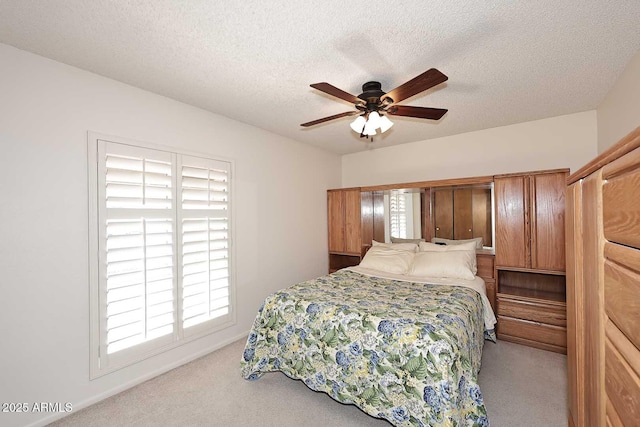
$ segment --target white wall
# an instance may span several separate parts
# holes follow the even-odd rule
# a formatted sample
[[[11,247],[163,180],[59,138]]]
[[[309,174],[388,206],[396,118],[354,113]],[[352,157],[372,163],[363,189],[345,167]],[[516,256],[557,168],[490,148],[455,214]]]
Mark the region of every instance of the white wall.
[[[640,52],[637,52],[598,108],[597,113],[598,137],[598,153],[602,153],[640,125]]]
[[[248,331],[262,299],[272,291],[327,272],[326,189],[340,186],[340,157],[145,91],[0,44],[0,353],[0,402],[72,402],[75,410],[145,378],[239,338]],[[89,329],[87,135],[89,130],[235,159],[235,242],[237,277],[237,322],[236,326],[89,382]],[[0,414],[0,426],[38,424],[56,418],[57,414]]]
[[[547,169],[568,168],[574,171],[588,162],[597,154],[596,111],[589,111],[580,113],[556,117],[429,140],[349,154],[342,157],[342,187],[377,185],[454,178],[479,176]]]

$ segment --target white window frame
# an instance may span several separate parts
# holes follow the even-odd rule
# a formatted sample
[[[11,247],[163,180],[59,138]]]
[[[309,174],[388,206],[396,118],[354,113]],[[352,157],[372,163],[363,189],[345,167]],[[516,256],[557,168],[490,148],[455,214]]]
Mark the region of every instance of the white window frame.
[[[89,253],[90,317],[90,379],[94,379],[182,345],[236,324],[235,255],[234,239],[235,235],[233,200],[235,194],[234,163],[232,159],[189,151],[96,132],[88,132]],[[181,231],[182,208],[178,208],[181,198],[180,176],[177,172],[172,174],[173,183],[174,205],[172,212],[174,224],[173,254],[174,260],[174,333],[153,340],[152,344],[145,342],[107,356],[105,335],[103,306],[106,296],[106,291],[101,284],[100,278],[101,246],[103,227],[100,227],[100,185],[105,183],[99,177],[100,166],[98,164],[100,141],[108,142],[130,146],[133,151],[137,149],[148,149],[162,151],[172,156],[175,171],[180,170],[181,164],[179,160],[182,156],[229,163],[229,198],[228,202],[229,234],[229,306],[230,313],[220,318],[215,318],[184,329],[182,325],[182,248],[176,237]]]

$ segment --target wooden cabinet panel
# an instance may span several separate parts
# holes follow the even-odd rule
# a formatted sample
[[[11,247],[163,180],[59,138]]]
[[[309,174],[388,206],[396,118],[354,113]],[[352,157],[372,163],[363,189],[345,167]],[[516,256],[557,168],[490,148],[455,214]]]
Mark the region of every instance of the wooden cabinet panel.
[[[329,233],[328,240],[329,252],[361,255],[362,245],[361,202],[360,189],[347,189],[345,190],[328,190],[327,195],[328,219],[328,229]]]
[[[345,208],[345,237],[344,252],[351,253],[360,254],[362,249],[361,238],[361,216],[360,193],[359,188],[354,190],[344,190]]]
[[[361,257],[356,255],[333,254],[329,253],[329,273],[332,273],[340,269],[353,266],[357,266],[361,261]]]
[[[344,205],[344,198],[341,191],[328,191],[327,194],[328,218],[328,228],[329,232],[328,241],[328,246],[329,252],[344,252],[345,228]]]
[[[584,384],[585,396],[585,415],[584,419],[587,426],[602,426],[605,422],[604,381],[603,363],[604,359],[604,326],[602,322],[603,314],[603,290],[601,273],[603,257],[600,251],[603,244],[601,206],[601,191],[602,183],[601,172],[597,172],[584,179],[582,185],[582,196],[583,270],[583,281],[582,286],[584,294],[584,346],[586,350],[583,356],[584,371],[587,373]]]
[[[373,195],[372,190],[367,192],[361,192],[361,237],[362,245],[370,245],[373,239],[374,229],[374,218]]]
[[[477,276],[481,277],[485,282],[486,293],[494,313],[496,313],[496,294],[497,290],[496,287],[494,263],[494,255],[489,253],[477,253],[476,257],[477,263]]]
[[[567,330],[567,359],[569,398],[569,404],[570,424],[577,426],[584,426],[584,393],[585,375],[583,359],[584,349],[583,289],[580,285],[582,281],[583,251],[582,244],[582,192],[581,181],[569,187],[566,194],[566,226],[565,231],[567,247],[566,258],[567,265],[566,272]]]
[[[477,257],[477,275],[485,279],[494,279],[494,255],[490,254],[486,254],[478,253],[476,259]]]
[[[631,426],[636,425],[640,419],[640,379],[637,374],[631,367],[609,339],[607,339],[605,346],[605,389],[607,397],[614,409],[615,416],[621,420],[623,425]],[[610,411],[606,411],[608,416]]]
[[[498,316],[499,331],[499,335],[501,339],[509,340],[509,337],[521,338],[536,343],[547,344],[556,348],[556,351],[563,352],[566,347],[566,328],[558,326],[549,325],[531,321],[502,316]]]
[[[497,295],[496,283],[495,280],[491,279],[485,279],[485,285],[487,296],[494,314],[497,313],[496,295]]]
[[[498,314],[502,316],[506,316],[520,319],[527,320],[558,326],[566,327],[566,308],[564,304],[558,303],[553,304],[549,302],[545,302],[512,298],[508,297],[503,294],[499,294],[498,299]]]
[[[494,189],[496,204],[496,264],[499,266],[529,268],[529,229],[527,216],[528,186],[527,176],[514,176],[512,177],[498,178],[494,179]]]
[[[640,348],[640,274],[636,273],[613,262],[606,260],[604,266],[604,290],[605,310],[608,316],[613,322],[629,339],[636,347]],[[633,249],[628,249],[637,253],[636,255],[640,258],[640,252]]]
[[[371,245],[373,240],[383,242],[385,238],[384,221],[384,197],[383,192],[375,191],[360,192],[361,224],[361,246]]]
[[[606,427],[624,427],[623,421],[621,419],[611,401],[607,398],[606,405]]]
[[[531,268],[542,270],[565,271],[565,232],[564,228],[565,218],[565,207],[566,173],[551,173],[547,174],[531,175],[531,210],[534,214],[530,216],[531,224]]]
[[[603,187],[603,213],[604,233],[607,240],[638,248],[640,248],[640,147],[607,166],[604,171],[606,182]]]
[[[435,236],[434,224],[432,220],[431,203],[431,196],[432,192],[430,188],[426,188],[421,194],[422,229],[422,237],[425,241],[429,242],[431,238]]]
[[[454,210],[454,216],[453,220],[454,226],[454,239],[459,240],[469,239],[473,238],[473,221],[472,188],[464,188],[454,190],[454,200],[453,204]]]
[[[450,239],[453,239],[453,190],[438,190],[433,192],[434,196],[434,205],[433,207],[435,224],[435,237]]]
[[[611,425],[633,425],[632,420],[638,420],[640,416],[640,351],[634,344],[629,341],[623,332],[618,329],[613,322],[607,320],[606,329],[605,372],[605,388],[607,396],[606,411],[607,422],[611,421]]]

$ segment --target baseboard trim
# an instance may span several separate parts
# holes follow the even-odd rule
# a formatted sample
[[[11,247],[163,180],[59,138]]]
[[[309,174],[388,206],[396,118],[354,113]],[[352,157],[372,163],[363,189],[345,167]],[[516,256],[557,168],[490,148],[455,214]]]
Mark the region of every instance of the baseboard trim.
[[[69,413],[56,413],[29,424],[25,427],[43,427],[55,421],[71,415],[76,412],[115,395],[144,382],[197,359],[246,337],[249,333],[249,329],[247,331],[195,353],[167,365],[161,368],[141,376],[97,395],[79,402],[72,402],[73,406],[73,412]]]

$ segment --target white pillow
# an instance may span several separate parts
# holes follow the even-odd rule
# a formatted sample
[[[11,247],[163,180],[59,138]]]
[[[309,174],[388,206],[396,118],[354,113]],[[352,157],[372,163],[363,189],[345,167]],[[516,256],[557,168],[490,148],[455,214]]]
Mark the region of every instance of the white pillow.
[[[413,261],[408,270],[407,274],[411,276],[427,277],[448,278],[469,280],[473,280],[475,276],[469,264],[469,258],[466,251],[428,251],[426,252],[418,252],[414,257]]]
[[[391,249],[407,251],[413,252],[417,252],[418,248],[417,243],[383,243],[372,240],[372,247],[385,247]]]
[[[399,274],[406,274],[413,259],[415,252],[404,250],[398,250],[389,248],[384,246],[376,245],[369,249],[358,266],[368,268],[390,273]]]
[[[474,275],[477,274],[476,243],[472,241],[464,244],[448,245],[440,245],[433,243],[425,242],[421,242],[419,246],[419,252],[463,252],[467,259],[468,266]]]
[[[443,243],[446,245],[458,245],[467,243],[471,242],[475,242],[476,249],[483,249],[483,238],[481,237],[470,239],[454,240],[434,237],[431,240],[432,243]]]
[[[390,239],[392,244],[393,243],[413,243],[417,244],[426,240],[422,238],[418,239],[415,239],[399,238],[391,236]]]
[[[419,251],[424,252],[430,251],[433,252],[459,251],[473,251],[475,254],[476,243],[473,241],[460,244],[448,245],[440,245],[435,243],[425,242],[420,242],[419,247]]]

